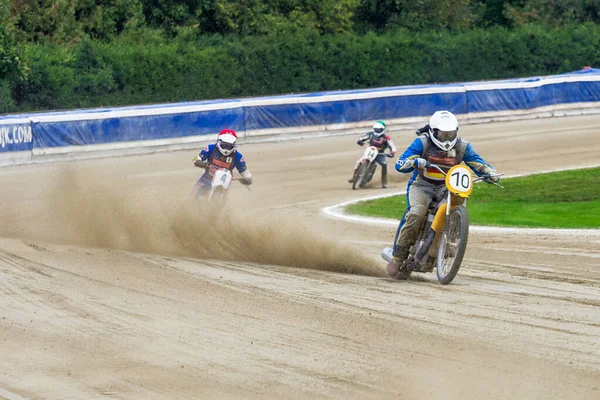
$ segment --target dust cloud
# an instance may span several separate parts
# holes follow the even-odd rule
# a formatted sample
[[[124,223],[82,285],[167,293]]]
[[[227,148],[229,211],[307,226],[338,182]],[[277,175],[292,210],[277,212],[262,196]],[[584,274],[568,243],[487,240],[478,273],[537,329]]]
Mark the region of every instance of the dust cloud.
[[[2,235],[41,240],[52,243],[104,248],[169,256],[230,261],[239,261],[313,269],[352,274],[382,276],[382,268],[350,246],[343,244],[314,231],[308,225],[278,217],[244,215],[229,208],[225,214],[201,201],[186,200],[186,193],[173,193],[155,192],[130,193],[109,179],[91,181],[90,177],[98,175],[90,171],[66,168],[53,178],[51,200],[41,205],[45,217],[32,226],[23,226],[23,221],[14,220],[2,228]]]

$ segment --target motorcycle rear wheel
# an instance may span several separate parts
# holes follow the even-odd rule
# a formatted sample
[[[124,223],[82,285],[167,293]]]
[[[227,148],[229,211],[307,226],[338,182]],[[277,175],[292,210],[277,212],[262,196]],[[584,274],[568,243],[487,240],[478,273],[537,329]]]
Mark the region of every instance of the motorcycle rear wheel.
[[[458,206],[449,215],[443,230],[439,245],[437,260],[436,271],[439,282],[445,285],[451,283],[459,271],[465,252],[468,240],[469,226],[469,220],[467,211],[464,206]]]
[[[355,178],[353,182],[352,188],[354,191],[357,187],[362,188],[365,186],[366,182],[364,184],[363,181],[365,180],[365,176],[368,169],[368,167],[370,163],[366,160],[359,168],[356,174]]]
[[[211,208],[214,216],[217,216],[221,211],[226,201],[227,197],[227,191],[221,185],[212,191],[211,195],[209,195],[208,200],[209,207]]]

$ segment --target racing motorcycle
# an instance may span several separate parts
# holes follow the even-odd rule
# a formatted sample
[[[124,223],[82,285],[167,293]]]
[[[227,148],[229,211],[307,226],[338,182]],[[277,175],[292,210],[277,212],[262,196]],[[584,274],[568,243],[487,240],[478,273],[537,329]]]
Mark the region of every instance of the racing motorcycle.
[[[378,152],[377,148],[373,146],[370,146],[365,149],[363,156],[359,159],[355,168],[352,185],[352,189],[354,190],[357,188],[363,188],[370,182],[374,175],[377,167],[377,162],[374,160],[378,157]],[[388,157],[393,157],[393,155],[387,153],[383,153]]]
[[[210,204],[211,203],[218,205],[222,205],[226,199],[228,190],[232,181],[241,179],[238,177],[234,177],[231,171],[226,168],[222,168],[212,165],[208,165],[204,167],[212,178],[210,187],[205,186],[202,182],[197,182],[192,191],[193,197],[197,199],[206,198]]]
[[[474,178],[469,168],[464,165],[457,165],[453,167],[446,173],[438,165],[430,164],[428,166],[436,169],[446,176],[445,183],[447,190],[446,202],[433,202],[429,204],[427,216],[418,234],[414,245],[410,247],[409,254],[400,267],[396,279],[405,278],[413,272],[432,272],[435,266],[438,280],[445,285],[451,283],[459,271],[467,245],[469,229],[469,219],[466,207],[466,203],[473,189],[473,184],[482,181],[505,188],[489,179],[501,176],[505,174],[492,174]],[[393,248],[387,247],[382,252],[382,258],[388,262],[392,261]],[[429,251],[436,244],[438,244],[436,256],[431,258]],[[402,218],[405,218],[408,209]]]

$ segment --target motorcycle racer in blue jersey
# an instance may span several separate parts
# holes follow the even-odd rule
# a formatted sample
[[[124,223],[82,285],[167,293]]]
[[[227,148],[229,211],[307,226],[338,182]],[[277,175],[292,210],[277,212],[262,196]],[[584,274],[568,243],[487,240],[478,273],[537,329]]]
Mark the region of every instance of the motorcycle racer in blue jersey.
[[[245,185],[252,185],[252,177],[250,172],[247,168],[243,155],[237,151],[237,134],[232,129],[224,129],[219,133],[216,144],[207,145],[193,160],[195,167],[207,169],[197,182],[197,185],[200,185],[209,190],[212,184],[211,166],[230,170],[237,169],[241,175],[240,182]]]
[[[362,146],[368,141],[369,145],[378,149],[378,154],[375,160],[382,168],[381,179],[383,188],[387,188],[387,156],[385,155],[385,151],[388,147],[390,150],[390,156],[394,156],[396,152],[396,148],[389,135],[386,134],[386,125],[384,121],[379,120],[374,123],[373,129],[360,137],[357,141],[358,145]],[[355,175],[360,164],[360,159],[355,166],[352,177],[347,181],[350,183],[354,182]]]
[[[458,135],[459,124],[455,116],[450,111],[437,111],[431,116],[426,132],[422,132],[398,159],[395,165],[397,171],[403,173],[412,173],[407,190],[407,210],[399,225],[394,242],[392,261],[387,265],[387,273],[398,278],[407,278],[409,271],[398,274],[400,267],[408,255],[410,246],[414,244],[416,236],[426,217],[428,207],[432,200],[445,201],[446,188],[445,183],[445,175],[434,168],[430,168],[430,163],[438,165],[446,172],[452,167],[463,162],[472,169],[477,176],[489,175],[496,172],[494,168],[478,155],[469,142],[461,139]],[[434,250],[435,246],[431,246],[429,262],[433,265],[436,255]],[[494,182],[499,182],[499,177],[495,176],[489,179]]]

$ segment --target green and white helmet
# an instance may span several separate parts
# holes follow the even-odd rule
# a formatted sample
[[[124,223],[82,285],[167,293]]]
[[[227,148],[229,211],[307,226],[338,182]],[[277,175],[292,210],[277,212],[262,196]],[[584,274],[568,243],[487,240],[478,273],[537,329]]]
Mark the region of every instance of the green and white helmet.
[[[375,137],[380,137],[386,134],[386,125],[384,121],[380,120],[379,120],[374,123],[373,128],[373,132]]]

